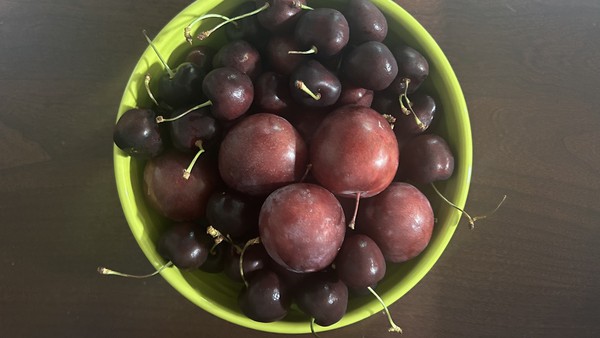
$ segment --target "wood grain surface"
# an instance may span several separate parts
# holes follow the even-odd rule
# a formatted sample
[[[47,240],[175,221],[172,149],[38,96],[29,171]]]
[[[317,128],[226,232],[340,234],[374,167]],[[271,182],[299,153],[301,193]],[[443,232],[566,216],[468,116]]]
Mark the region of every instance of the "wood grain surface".
[[[463,221],[442,258],[422,281],[390,309],[407,337],[600,337],[600,33],[600,3],[596,0],[485,0],[424,0],[400,2],[435,38],[453,65],[466,97],[470,113],[474,143],[473,177],[467,208],[473,215],[491,210],[504,194],[509,195],[505,205],[492,217],[480,222],[472,232]],[[59,0],[0,0],[0,337],[275,337],[224,322],[194,306],[159,277],[142,281],[100,277],[95,270],[98,264],[143,274],[152,268],[132,237],[119,204],[112,167],[112,128],[120,98],[129,74],[146,45],[140,33],[142,28],[155,33],[191,1],[124,0],[86,1]],[[349,327],[321,334],[322,338],[347,337],[390,337],[385,316],[381,313]]]

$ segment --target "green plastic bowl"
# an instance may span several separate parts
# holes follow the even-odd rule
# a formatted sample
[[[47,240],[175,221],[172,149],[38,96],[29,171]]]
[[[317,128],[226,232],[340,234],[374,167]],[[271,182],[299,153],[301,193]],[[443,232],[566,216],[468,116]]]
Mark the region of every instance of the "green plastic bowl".
[[[437,185],[441,192],[458,206],[464,208],[470,183],[472,162],[472,139],[466,103],[459,83],[445,55],[431,36],[412,16],[391,0],[372,0],[387,16],[389,28],[387,43],[403,41],[421,52],[429,60],[430,74],[422,89],[435,95],[442,110],[436,117],[433,127],[435,132],[446,138],[455,156],[455,171],[450,179]],[[229,322],[257,330],[280,333],[297,334],[310,332],[309,319],[293,307],[286,319],[273,323],[262,323],[247,319],[237,307],[237,295],[241,287],[221,274],[208,274],[201,271],[187,272],[170,267],[160,274],[178,291],[189,300],[206,311]],[[114,146],[114,167],[119,197],[129,226],[140,247],[151,263],[157,268],[165,263],[156,250],[155,244],[166,222],[154,212],[144,200],[142,174],[144,163],[128,157]],[[438,221],[429,245],[423,253],[411,261],[401,264],[388,264],[386,276],[376,290],[387,304],[391,304],[400,298],[419,282],[433,266],[448,244],[461,217],[460,211],[439,202],[439,198],[426,191],[430,198]],[[243,0],[205,0],[194,2],[175,17],[156,35],[154,42],[163,55],[169,56],[168,63],[174,67],[181,61],[189,47],[183,36],[183,28],[198,16],[207,13],[227,14]],[[117,118],[130,108],[147,106],[151,103],[144,89],[144,74],[149,73],[156,79],[163,70],[155,53],[148,47],[132,72],[121,101]],[[350,299],[347,314],[337,323],[325,328],[316,328],[320,331],[338,328],[352,324],[382,311],[381,305],[374,297],[364,296]],[[318,1],[318,6],[340,7],[345,2],[340,0]],[[216,22],[212,20],[207,20],[195,28],[198,32],[211,28]],[[216,45],[223,42],[223,34],[216,34],[204,41]]]

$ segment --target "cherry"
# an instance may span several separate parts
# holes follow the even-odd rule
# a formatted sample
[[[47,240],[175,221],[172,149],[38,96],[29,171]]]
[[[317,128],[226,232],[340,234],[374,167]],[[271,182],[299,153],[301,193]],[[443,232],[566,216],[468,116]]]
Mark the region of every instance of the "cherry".
[[[206,210],[206,216],[210,224],[222,234],[231,236],[232,239],[246,239],[258,234],[258,221],[262,200],[247,196],[231,190],[218,190],[211,195],[207,203]]]
[[[226,260],[225,269],[225,274],[234,281],[239,282],[244,282],[250,279],[254,273],[269,266],[271,259],[262,244],[260,243],[247,246],[243,253],[238,253],[234,250],[230,249]]]
[[[154,44],[144,30],[143,33],[149,44],[156,54],[161,62],[166,71],[158,78],[157,91],[158,98],[172,108],[197,104],[203,101],[202,92],[202,84],[206,74],[204,70],[196,64],[189,62],[183,62],[174,70],[171,69],[163,58]]]
[[[196,65],[207,74],[212,69],[212,61],[216,52],[211,46],[205,45],[199,45],[191,49],[186,56],[185,60]]]
[[[378,195],[363,201],[356,224],[358,231],[367,235],[377,244],[387,261],[397,263],[404,262],[415,257],[423,251],[431,239],[434,223],[434,215],[430,203],[425,195],[410,183],[395,182]]]
[[[228,67],[233,68],[247,75],[252,79],[255,79],[262,71],[261,57],[257,49],[252,45],[246,41],[242,40],[234,40],[224,45],[218,50],[213,59],[213,68]]]
[[[268,196],[261,209],[259,220],[259,231],[261,240],[270,256],[279,264],[291,270],[298,272],[309,272],[321,270],[332,263],[344,239],[345,227],[345,220],[343,210],[336,198],[326,189],[314,184],[302,183],[298,183],[285,186],[275,191]]]
[[[293,28],[300,15],[299,15],[303,9],[312,9],[306,5],[306,0],[256,0],[257,7],[260,6],[265,7],[266,3],[269,6],[257,14],[257,18],[259,22],[263,27],[272,32],[281,32],[288,31]]]
[[[225,263],[227,255],[229,248],[229,244],[225,243],[222,243],[218,245],[213,244],[210,250],[206,260],[204,264],[199,269],[203,271],[209,273],[219,273],[224,271]]]
[[[426,58],[419,52],[413,48],[407,45],[399,45],[392,48],[392,52],[398,65],[398,73],[394,81],[390,86],[390,90],[397,95],[404,95],[414,93],[429,75],[429,64]]]
[[[294,30],[294,36],[303,48],[311,50],[309,51],[299,51],[305,53],[314,53],[322,57],[329,57],[340,53],[347,44],[349,40],[350,33],[348,23],[346,19],[342,13],[335,9],[329,8],[317,8],[303,14],[298,21]]]
[[[154,157],[162,153],[165,147],[162,135],[161,130],[155,120],[156,114],[151,109],[145,109],[135,108],[127,111],[120,117],[114,128],[113,135],[113,140],[116,146],[132,157],[143,159]]]
[[[291,98],[289,86],[289,80],[286,76],[270,71],[266,71],[259,76],[255,83],[255,92],[254,103],[260,111],[275,114],[282,116],[286,116],[290,111],[294,103]]]
[[[242,312],[250,319],[261,322],[273,322],[281,319],[287,315],[292,299],[287,288],[281,279],[276,273],[266,269],[259,270],[248,279],[248,286],[241,291],[238,297],[238,303]]]
[[[323,107],[330,106],[336,103],[341,93],[341,84],[336,75],[325,67],[319,62],[315,60],[308,60],[296,68],[290,76],[290,92],[293,99],[297,102],[308,107]]]
[[[347,236],[334,262],[336,272],[340,279],[352,290],[364,290],[368,287],[374,287],[384,277],[386,270],[386,266],[384,257],[380,249],[372,239],[363,234],[356,233]]]
[[[295,302],[302,311],[313,318],[315,323],[321,326],[329,326],[339,321],[346,313],[348,301],[348,287],[331,271],[324,271],[311,274],[307,278],[305,282],[299,286],[299,288],[295,293]]]
[[[171,262],[180,269],[187,270],[200,268],[206,261],[212,244],[212,240],[201,227],[194,223],[185,222],[171,225],[166,230],[161,236],[157,244],[157,250],[162,257]]]
[[[334,106],[339,107],[352,104],[359,105],[367,107],[371,107],[372,102],[374,97],[374,91],[360,87],[347,83],[342,82],[342,89],[341,94]]]
[[[375,41],[368,41],[357,46],[347,53],[342,62],[340,71],[346,81],[357,86],[368,89],[378,91],[385,89],[393,82],[398,73],[398,65],[394,56],[385,44]]]
[[[145,197],[150,205],[161,215],[175,221],[192,221],[201,218],[204,214],[207,201],[209,197],[219,184],[218,173],[214,170],[215,166],[210,157],[202,156],[191,172],[188,180],[183,177],[183,172],[192,159],[191,155],[186,154],[175,151],[169,151],[151,159],[146,163],[143,176]]]
[[[387,120],[380,114],[370,108],[356,105],[349,105],[335,109],[322,123],[312,139],[310,151],[310,161],[312,165],[312,173],[318,182],[335,194],[344,197],[354,197],[356,201],[355,215],[358,208],[359,198],[373,196],[381,192],[391,183],[397,170],[399,155],[397,140]],[[354,216],[348,224],[352,229],[354,225]]]
[[[348,22],[350,29],[350,41],[355,44],[358,44],[369,41],[377,41],[382,42],[387,35],[388,29],[387,20],[381,11],[369,0],[350,0],[343,12]]]
[[[228,186],[240,192],[255,196],[266,195],[280,187],[298,181],[303,175],[306,169],[307,161],[307,150],[304,142],[298,133],[288,121],[277,115],[262,113],[248,116],[230,129],[224,138],[220,146],[218,167],[222,178]]]
[[[445,180],[452,176],[454,168],[454,157],[451,150],[445,139],[435,134],[423,134],[415,137],[403,146],[402,160],[399,166],[397,176],[400,180],[413,182],[420,184],[428,184],[437,181]]]
[[[202,84],[203,92],[212,104],[211,108],[211,112],[213,116],[220,120],[229,121],[236,119],[248,111],[252,103],[254,95],[254,88],[251,79],[245,74],[231,67],[224,67],[211,70],[206,76]]]
[[[205,149],[217,145],[222,132],[222,128],[218,121],[211,115],[208,108],[202,108],[192,111],[177,119],[167,123],[171,141],[175,149],[184,152],[198,151],[198,141],[201,141],[202,148]],[[176,116],[186,109],[180,109],[173,112]]]
[[[268,61],[269,65],[274,71],[283,75],[290,75],[294,70],[298,66],[310,58],[310,56],[301,54],[289,53],[289,51],[298,50],[302,48],[300,44],[296,41],[292,35],[288,34],[289,35],[274,35],[270,37],[267,43],[265,52],[266,58]]]

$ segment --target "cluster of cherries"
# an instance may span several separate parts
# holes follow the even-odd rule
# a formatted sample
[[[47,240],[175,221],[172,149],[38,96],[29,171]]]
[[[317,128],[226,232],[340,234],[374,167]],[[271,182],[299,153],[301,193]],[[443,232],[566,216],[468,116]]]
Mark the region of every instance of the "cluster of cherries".
[[[318,325],[327,326],[338,322],[346,312],[349,294],[375,294],[373,289],[386,273],[386,263],[402,263],[420,254],[429,243],[434,225],[434,214],[426,196],[416,187],[451,177],[455,160],[444,138],[427,131],[438,109],[433,97],[417,90],[430,73],[427,60],[417,51],[393,38],[387,39],[387,21],[381,11],[368,0],[350,0],[341,8],[310,8],[304,0],[260,0],[246,2],[236,7],[231,17],[207,13],[185,28],[185,37],[191,42],[192,25],[207,19],[219,19],[229,41],[217,49],[204,45],[192,46],[183,63],[173,70],[163,61],[165,73],[157,79],[146,78],[146,88],[154,80],[155,92],[147,91],[155,104],[151,107],[130,109],[121,116],[114,129],[114,143],[130,156],[145,161],[143,179],[146,202],[169,221],[156,246],[166,261],[182,270],[198,269],[211,273],[222,272],[240,283],[239,308],[251,319],[265,323],[285,318],[293,301]],[[202,32],[197,38],[206,40],[215,29]],[[400,331],[390,318],[391,330]],[[105,268],[102,273],[115,273]]]

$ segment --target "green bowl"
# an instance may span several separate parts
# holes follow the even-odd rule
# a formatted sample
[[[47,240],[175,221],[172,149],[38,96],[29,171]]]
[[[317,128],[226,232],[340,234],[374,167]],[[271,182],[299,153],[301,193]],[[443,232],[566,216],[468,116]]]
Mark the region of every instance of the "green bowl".
[[[466,103],[459,83],[445,55],[431,36],[411,15],[391,0],[372,0],[385,14],[388,20],[389,30],[387,42],[403,41],[421,52],[428,59],[430,66],[430,75],[424,85],[424,90],[435,95],[442,111],[437,115],[433,127],[435,132],[445,137],[455,155],[455,170],[451,179],[440,183],[438,187],[443,194],[461,208],[465,205],[470,184],[472,161],[472,139]],[[241,287],[221,274],[208,274],[201,271],[188,272],[169,267],[160,274],[178,291],[189,300],[206,311],[229,322],[261,331],[292,334],[310,333],[309,319],[293,307],[286,319],[273,323],[262,323],[247,319],[237,307],[237,294]],[[144,200],[142,174],[144,163],[128,157],[114,146],[114,167],[119,197],[129,226],[140,247],[151,263],[157,268],[166,263],[156,251],[155,243],[166,222],[154,212]],[[423,253],[411,261],[401,264],[388,264],[386,276],[376,290],[387,304],[391,304],[404,295],[422,279],[433,266],[448,244],[461,217],[460,211],[439,202],[439,198],[426,191],[430,198],[438,221],[429,245]],[[208,12],[226,14],[244,0],[205,0],[194,2],[176,16],[156,35],[154,42],[163,55],[169,56],[168,63],[174,67],[181,61],[189,47],[183,36],[183,28],[198,16]],[[151,103],[144,89],[144,74],[149,73],[156,79],[163,70],[155,53],[148,47],[132,72],[121,101],[117,118],[133,107],[147,106]],[[334,329],[352,324],[382,311],[381,305],[374,297],[364,296],[350,299],[347,314],[337,323],[325,328],[317,327],[318,331]],[[318,1],[318,6],[340,7],[345,2],[340,0]],[[204,41],[216,45],[223,42],[223,34],[218,33]],[[215,21],[207,20],[194,28],[199,32],[213,26]]]

